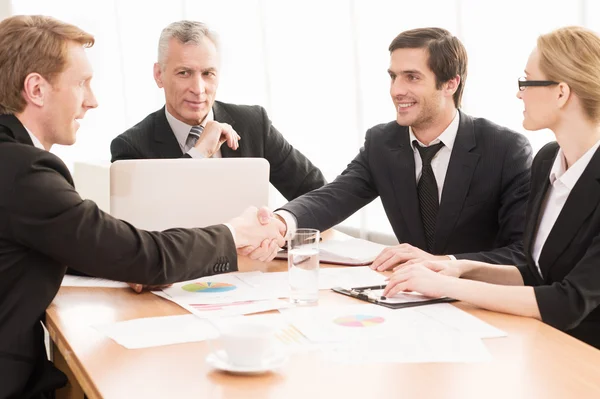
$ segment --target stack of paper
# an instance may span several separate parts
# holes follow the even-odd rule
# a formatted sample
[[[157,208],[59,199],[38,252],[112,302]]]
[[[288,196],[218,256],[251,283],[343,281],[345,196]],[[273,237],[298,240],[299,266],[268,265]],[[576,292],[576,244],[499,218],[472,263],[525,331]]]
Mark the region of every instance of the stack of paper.
[[[380,244],[357,238],[346,240],[328,240],[320,243],[319,248],[319,262],[352,266],[370,265],[374,260],[387,246]],[[287,259],[287,251],[280,251],[277,256],[278,259]]]
[[[305,308],[293,308],[280,310],[286,319],[313,344],[322,344],[321,349],[326,360],[355,363],[376,362],[466,362],[486,361],[492,358],[480,338],[506,335],[503,332],[448,304],[432,305],[416,308],[394,310],[375,305],[330,306]]]
[[[126,288],[130,287],[126,284],[127,283],[110,280],[99,278],[68,275],[64,275],[61,285],[63,287],[93,287],[116,288]]]

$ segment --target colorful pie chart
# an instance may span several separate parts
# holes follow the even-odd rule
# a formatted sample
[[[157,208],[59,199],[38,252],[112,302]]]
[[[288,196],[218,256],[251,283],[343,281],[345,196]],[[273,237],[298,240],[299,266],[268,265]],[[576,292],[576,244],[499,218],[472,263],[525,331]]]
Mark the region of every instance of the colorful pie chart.
[[[378,325],[384,322],[385,320],[383,317],[377,316],[357,314],[358,315],[351,315],[335,318],[333,321],[335,324],[346,327],[369,327]]]
[[[217,282],[198,282],[194,283],[187,284],[181,287],[184,290],[189,292],[204,293],[217,293],[230,291],[236,289],[236,286],[232,284]]]

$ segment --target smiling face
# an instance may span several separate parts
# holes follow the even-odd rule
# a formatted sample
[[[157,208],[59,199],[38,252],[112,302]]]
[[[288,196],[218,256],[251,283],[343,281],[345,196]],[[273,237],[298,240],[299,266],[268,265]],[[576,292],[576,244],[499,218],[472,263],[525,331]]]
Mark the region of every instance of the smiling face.
[[[556,124],[558,116],[559,104],[557,101],[559,97],[556,91],[558,86],[547,86],[545,87],[525,87],[523,91],[517,91],[517,97],[523,101],[524,105],[524,112],[523,127],[528,130],[533,131],[550,128]],[[539,53],[535,48],[529,57],[526,67],[525,72],[527,80],[548,80],[542,72],[539,65]]]
[[[158,63],[154,64],[154,77],[158,86],[164,89],[167,110],[177,119],[189,125],[198,125],[208,114],[214,103],[219,80],[218,69],[218,53],[215,44],[205,36],[199,44],[190,43],[184,44],[174,38],[170,40],[163,66]]]
[[[42,116],[44,123],[42,124],[44,141],[50,144],[71,145],[76,141],[76,133],[79,128],[78,119],[82,119],[88,110],[98,106],[90,85],[93,73],[92,68],[86,55],[84,47],[80,43],[71,42],[67,43],[67,60],[65,70],[54,78],[43,101]]]
[[[402,48],[394,50],[391,54],[390,66],[388,72],[391,79],[390,94],[396,109],[396,119],[398,124],[404,126],[410,126],[415,130],[427,128],[438,123],[440,116],[450,109],[455,109],[452,95],[456,89],[448,90],[448,84],[444,83],[440,89],[436,88],[436,76],[428,65],[428,50],[421,48]]]

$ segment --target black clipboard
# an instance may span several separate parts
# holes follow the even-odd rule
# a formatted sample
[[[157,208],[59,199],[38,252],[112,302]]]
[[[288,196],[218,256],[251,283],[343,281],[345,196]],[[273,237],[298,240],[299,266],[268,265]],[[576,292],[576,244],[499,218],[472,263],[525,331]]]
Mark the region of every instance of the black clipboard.
[[[453,302],[457,300],[445,297],[441,298],[434,298],[427,300],[412,301],[399,303],[389,303],[374,295],[369,295],[369,291],[377,289],[383,289],[386,285],[381,285],[379,286],[373,286],[349,288],[335,287],[331,288],[334,292],[348,296],[392,309],[396,309],[420,306],[431,304]]]

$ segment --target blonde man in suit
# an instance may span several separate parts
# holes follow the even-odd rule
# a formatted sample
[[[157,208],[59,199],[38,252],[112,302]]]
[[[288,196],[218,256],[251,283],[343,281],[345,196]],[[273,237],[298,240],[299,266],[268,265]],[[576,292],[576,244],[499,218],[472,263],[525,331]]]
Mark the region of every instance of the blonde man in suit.
[[[417,291],[429,296],[447,296],[495,311],[537,318],[599,349],[600,346],[600,150],[600,35],[580,27],[566,27],[541,36],[527,63],[525,77],[520,79],[517,97],[523,101],[525,109],[523,127],[532,131],[548,128],[555,134],[556,140],[542,148],[536,156],[532,165],[531,192],[528,204],[524,242],[526,264],[509,267],[471,261],[414,262],[397,268],[384,293],[389,296],[405,290]]]
[[[94,37],[75,26],[44,16],[14,16],[0,21],[0,398],[53,398],[53,390],[65,384],[67,379],[46,358],[42,326],[46,310],[60,287],[67,266],[89,275],[142,284],[164,284],[237,270],[236,249],[249,246],[258,248],[266,242],[262,259],[271,259],[277,246],[284,243],[280,227],[265,210],[250,209],[228,223],[194,229],[171,229],[160,233],[140,230],[99,210],[95,203],[81,198],[75,189],[71,175],[63,162],[49,151],[54,144],[69,145],[74,144],[80,118],[98,105],[90,85],[93,73],[84,49],[94,44]]]

